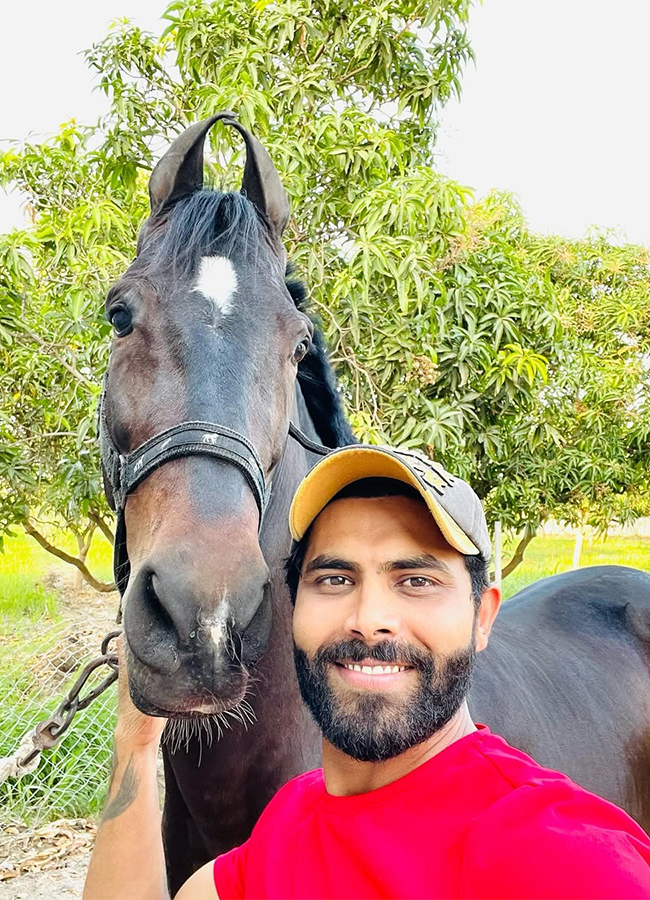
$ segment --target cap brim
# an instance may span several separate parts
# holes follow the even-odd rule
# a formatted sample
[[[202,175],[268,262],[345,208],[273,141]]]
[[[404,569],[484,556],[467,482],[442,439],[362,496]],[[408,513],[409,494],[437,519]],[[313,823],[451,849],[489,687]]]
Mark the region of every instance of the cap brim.
[[[466,555],[477,555],[480,551],[435,498],[432,491],[426,489],[404,463],[380,449],[353,446],[335,452],[318,463],[301,483],[294,497],[289,514],[290,531],[294,540],[300,540],[314,520],[338,492],[351,483],[369,477],[381,477],[395,479],[413,487],[421,495],[447,542],[458,551]]]

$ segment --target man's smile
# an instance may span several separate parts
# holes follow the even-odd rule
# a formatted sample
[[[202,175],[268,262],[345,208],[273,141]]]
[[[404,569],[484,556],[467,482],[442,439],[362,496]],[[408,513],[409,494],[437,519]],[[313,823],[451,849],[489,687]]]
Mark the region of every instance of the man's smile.
[[[339,661],[333,664],[343,681],[350,685],[368,688],[380,687],[385,688],[401,682],[412,671],[413,667],[400,664],[381,663],[371,659],[365,659],[358,662]]]

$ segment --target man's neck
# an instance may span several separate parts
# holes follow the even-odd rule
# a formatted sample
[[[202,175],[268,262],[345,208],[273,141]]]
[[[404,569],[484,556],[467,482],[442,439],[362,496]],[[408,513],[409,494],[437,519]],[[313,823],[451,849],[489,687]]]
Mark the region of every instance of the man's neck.
[[[465,701],[453,718],[429,739],[397,756],[383,762],[359,762],[336,748],[327,741],[323,741],[323,769],[326,788],[328,793],[335,796],[347,796],[365,793],[380,788],[401,778],[441,752],[452,744],[476,730]]]

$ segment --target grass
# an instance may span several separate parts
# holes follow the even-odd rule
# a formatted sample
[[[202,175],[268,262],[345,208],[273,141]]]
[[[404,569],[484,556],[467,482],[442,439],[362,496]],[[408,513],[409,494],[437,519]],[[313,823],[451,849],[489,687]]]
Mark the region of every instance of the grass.
[[[50,555],[23,532],[4,540],[4,553],[0,554],[0,695],[3,699],[0,729],[0,756],[12,754],[23,736],[39,721],[50,715],[71,685],[81,664],[98,653],[98,644],[93,635],[80,640],[88,624],[88,615],[84,607],[62,614],[63,605],[48,576],[53,569],[73,577],[73,569]],[[92,816],[100,810],[106,788],[115,716],[116,693],[114,689],[106,692],[87,709],[79,713],[65,737],[55,749],[43,754],[37,771],[18,780],[9,780],[0,786],[1,822],[23,820],[31,825],[65,816]],[[111,579],[112,549],[103,536],[97,535],[89,552],[88,565],[94,575],[105,580]],[[71,534],[48,535],[59,547],[75,554],[76,542]]]
[[[535,538],[527,548],[524,561],[503,583],[504,597],[509,597],[527,585],[542,578],[571,569],[575,542],[573,537],[560,535],[543,535]],[[650,538],[632,537],[608,537],[603,540],[584,541],[580,562],[581,567],[612,564],[629,566],[650,572]],[[512,542],[504,547],[503,558],[505,564],[514,548]]]
[[[57,608],[56,594],[42,585],[42,581],[53,568],[71,572],[71,568],[44,550],[31,538],[19,531],[15,536],[4,538],[4,550],[0,555],[0,621],[6,626],[9,619],[15,624],[21,620],[33,621],[43,616],[56,617]],[[102,535],[96,534],[88,554],[87,565],[96,577],[107,581],[112,579],[112,548]],[[59,533],[51,536],[55,545],[72,554],[76,554],[76,544],[73,534]]]

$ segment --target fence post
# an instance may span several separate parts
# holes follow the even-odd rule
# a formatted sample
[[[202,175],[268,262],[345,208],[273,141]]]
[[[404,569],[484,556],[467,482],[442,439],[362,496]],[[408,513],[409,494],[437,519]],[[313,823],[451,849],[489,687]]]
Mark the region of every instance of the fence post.
[[[497,586],[501,586],[502,580],[502,534],[501,521],[497,520],[494,524],[493,549],[494,555],[494,563],[495,567],[494,574],[494,581]]]
[[[572,568],[575,570],[580,567],[580,559],[582,550],[583,542],[583,535],[582,530],[577,530],[575,537],[575,541],[573,559]]]

